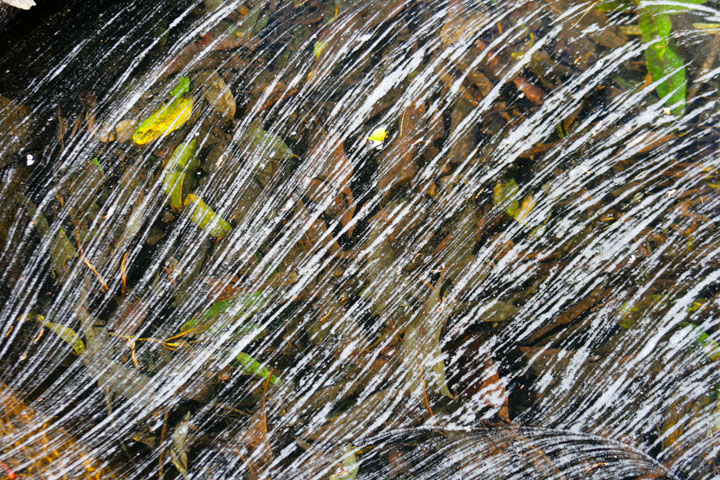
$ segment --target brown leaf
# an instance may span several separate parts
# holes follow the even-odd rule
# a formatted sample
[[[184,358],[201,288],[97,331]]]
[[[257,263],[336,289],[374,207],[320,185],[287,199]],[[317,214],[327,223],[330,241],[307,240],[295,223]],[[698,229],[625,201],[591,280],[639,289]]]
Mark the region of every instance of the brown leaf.
[[[448,319],[452,313],[452,308],[445,305],[440,295],[447,273],[447,269],[434,286],[421,312],[413,318],[403,336],[402,363],[405,374],[405,387],[409,394],[422,402],[427,403],[427,399],[431,393],[439,393],[449,398],[454,398],[447,386],[445,374],[445,363],[442,357],[440,342],[441,334]]]
[[[574,321],[584,313],[592,308],[596,304],[601,302],[610,295],[610,290],[606,290],[601,284],[596,287],[583,298],[578,298],[576,303],[565,310],[557,316],[549,323],[547,323],[536,330],[529,339],[530,344],[534,342],[549,332],[560,326],[568,324]]]
[[[333,199],[325,213],[329,216],[338,220],[344,226],[348,225],[353,218],[356,208],[354,197],[350,188],[350,182],[354,169],[344,150],[342,139],[334,135],[327,135],[323,132],[319,132],[315,138],[316,142],[307,159],[314,167],[312,172],[317,172],[312,180],[306,197],[313,202],[322,203],[330,195]],[[348,231],[348,236],[352,236],[354,225]]]
[[[299,243],[306,252],[311,252],[323,247],[323,243],[327,243],[330,239],[330,253],[336,253],[342,250],[337,241],[327,234],[327,224],[318,218],[313,220],[309,228],[302,237]],[[301,223],[306,225],[310,221],[312,217],[307,209],[302,202],[298,201],[295,213]]]
[[[258,408],[250,421],[250,426],[245,434],[244,441],[249,450],[249,465],[252,473],[255,478],[262,478],[270,480],[272,478],[267,470],[273,459],[273,455],[271,450],[267,432],[267,419],[264,408]]]
[[[226,300],[234,297],[238,294],[247,291],[247,289],[239,286],[240,282],[240,278],[233,274],[218,278],[208,277],[201,277],[203,282],[210,287],[210,291],[208,292],[208,296],[220,301]]]
[[[2,463],[6,468],[4,474],[0,473],[0,478],[13,478],[7,471],[12,470],[14,478],[56,478],[60,477],[59,471],[67,471],[63,465],[76,465],[74,478],[98,478],[107,479],[120,478],[104,461],[95,457],[96,452],[89,451],[73,437],[74,432],[69,432],[60,427],[50,418],[45,418],[40,411],[36,412],[27,405],[23,401],[8,385],[0,382],[0,431],[2,432],[5,448]],[[11,449],[13,454],[7,454]]]
[[[128,336],[134,335],[140,328],[150,312],[150,303],[140,300],[133,301],[125,300],[117,309],[108,322],[108,328],[118,334]]]
[[[258,47],[261,43],[257,37],[245,38],[240,38],[233,36],[228,36],[214,43],[212,42],[216,39],[215,35],[208,33],[199,40],[186,46],[181,52],[167,62],[162,75],[163,77],[175,73],[184,68],[187,64],[196,59],[202,60],[205,56],[203,51],[216,51],[225,50],[243,47],[253,50]]]
[[[537,104],[542,104],[545,93],[543,90],[529,82],[526,78],[519,76],[512,80],[516,87],[531,101]]]
[[[416,160],[419,149],[418,145],[422,140],[426,131],[427,123],[425,116],[426,109],[424,102],[408,106],[404,111],[400,121],[399,136],[383,153],[378,160],[382,172],[378,181],[378,189],[384,192],[385,199],[398,189],[407,186],[419,170]]]
[[[475,397],[476,405],[480,407],[488,407],[492,409],[498,409],[497,415],[503,420],[509,423],[510,421],[508,405],[508,393],[499,375],[498,370],[491,356],[487,352],[484,356],[484,362],[485,366],[479,381],[469,387],[468,392]],[[480,394],[479,398],[476,394]]]
[[[462,2],[458,0],[451,0],[447,16],[444,24],[441,30],[440,35],[442,42],[445,47],[458,42],[470,41],[478,35],[489,19],[487,14],[484,10],[466,8]]]
[[[194,76],[194,80],[202,86],[203,94],[210,105],[225,118],[232,120],[236,113],[236,103],[232,93],[225,82],[215,70],[211,72],[199,72]]]

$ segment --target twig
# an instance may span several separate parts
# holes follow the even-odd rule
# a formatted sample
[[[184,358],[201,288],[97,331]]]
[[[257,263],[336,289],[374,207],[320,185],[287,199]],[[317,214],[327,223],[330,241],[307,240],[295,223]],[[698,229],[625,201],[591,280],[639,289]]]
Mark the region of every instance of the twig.
[[[427,393],[426,384],[424,376],[424,370],[422,362],[420,358],[419,350],[416,355],[420,369],[420,373],[422,384],[424,397],[426,405],[431,417],[434,417],[434,414],[432,410],[430,405],[429,400]],[[424,329],[421,324],[420,334],[421,339],[424,335]]]
[[[127,280],[127,261],[129,250],[123,257],[121,264],[121,277],[122,281],[121,294],[124,298],[126,294]]]
[[[82,246],[82,244],[79,237],[79,233],[76,231],[75,233],[81,257],[83,261],[86,265],[96,276],[99,282],[105,290],[105,291],[109,291],[109,287],[104,280],[101,275],[93,265],[89,261],[85,255]]]
[[[4,462],[0,461],[0,467],[3,470],[10,480],[23,480],[21,479],[23,478],[18,475],[7,465]]]

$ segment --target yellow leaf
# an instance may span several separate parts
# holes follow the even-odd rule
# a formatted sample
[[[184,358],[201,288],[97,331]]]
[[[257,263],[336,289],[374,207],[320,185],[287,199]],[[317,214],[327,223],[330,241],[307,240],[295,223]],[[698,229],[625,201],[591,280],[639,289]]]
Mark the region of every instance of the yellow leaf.
[[[382,128],[376,128],[372,133],[369,138],[370,142],[376,145],[382,144],[387,137],[388,133],[386,129]]]
[[[43,315],[35,315],[33,319],[37,321],[47,328],[52,331],[73,348],[76,354],[81,355],[85,352],[85,346],[79,335],[72,329],[61,324],[47,321]],[[26,318],[31,315],[25,315]]]
[[[140,145],[148,143],[168,134],[182,126],[190,117],[192,113],[193,99],[189,98],[178,98],[168,103],[141,123],[133,136],[133,140],[136,144]]]
[[[317,59],[321,54],[322,52],[328,44],[328,42],[326,41],[317,41],[314,45],[314,55]]]
[[[530,213],[536,204],[533,199],[533,195],[530,194],[524,198],[519,208],[514,215],[515,220],[519,222],[524,224],[524,220],[526,216]]]
[[[192,205],[191,217],[191,221],[197,225],[202,229],[207,231],[211,235],[217,237],[222,237],[232,230],[231,224],[229,224],[212,210],[202,199],[193,194],[187,194],[185,201],[185,206]]]

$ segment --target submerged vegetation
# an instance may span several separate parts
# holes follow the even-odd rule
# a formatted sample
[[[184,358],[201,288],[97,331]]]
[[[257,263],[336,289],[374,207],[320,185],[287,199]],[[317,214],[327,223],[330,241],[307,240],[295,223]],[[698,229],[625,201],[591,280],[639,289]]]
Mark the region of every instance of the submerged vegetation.
[[[89,19],[70,5],[47,17],[41,29],[57,29],[64,43],[35,32],[0,56],[0,201],[0,339],[0,405],[4,406],[1,473],[8,479],[61,476],[103,478],[548,478],[713,478],[720,427],[718,352],[720,135],[718,40],[720,11],[701,0],[658,2],[543,0],[531,2],[294,0],[205,2],[99,2],[100,13],[81,34],[76,27]]]

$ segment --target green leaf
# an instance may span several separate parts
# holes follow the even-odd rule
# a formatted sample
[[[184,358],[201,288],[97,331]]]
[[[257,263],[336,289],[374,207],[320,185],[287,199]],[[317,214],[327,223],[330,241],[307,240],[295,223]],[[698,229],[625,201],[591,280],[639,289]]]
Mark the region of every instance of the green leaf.
[[[652,12],[653,13],[660,13],[671,14],[684,12],[694,7],[692,6],[704,4],[708,0],[672,0],[665,4],[661,2],[654,4],[649,4],[645,5],[643,1],[639,3],[643,8]]]
[[[96,166],[101,172],[102,173],[104,173],[104,170],[102,166],[99,161],[98,157],[94,157],[92,160],[92,164]]]
[[[191,221],[207,232],[212,236],[218,237],[222,237],[232,230],[231,226],[211,209],[202,199],[193,194],[187,194],[184,204],[185,206],[192,205],[191,217]]]
[[[267,303],[270,297],[270,291],[266,292],[255,292],[247,294],[239,294],[229,299],[218,301],[212,305],[198,317],[193,318],[184,324],[181,328],[182,332],[188,331],[195,328],[193,335],[205,332],[210,328],[218,317],[224,314],[232,314],[231,318],[222,324],[232,325],[234,329],[237,322],[244,321],[251,314],[262,309]],[[259,328],[257,324],[248,324],[239,330],[235,329],[240,333],[248,333]],[[214,329],[214,333],[221,331],[224,325],[222,325]]]
[[[514,179],[511,179],[503,183],[497,183],[493,191],[493,204],[503,209],[506,213],[512,217],[514,217],[520,208],[520,203],[516,200],[519,189]]]
[[[326,41],[316,41],[314,45],[314,55],[317,59],[321,54],[322,52],[328,44],[328,42]]]
[[[167,135],[173,131],[181,127],[190,117],[192,113],[193,103],[193,99],[178,97],[176,99],[164,105],[139,125],[133,136],[133,141],[139,145],[145,144]]]
[[[642,34],[643,42],[653,42],[656,48],[664,48],[669,41],[669,37],[672,30],[672,23],[669,15],[662,13],[658,13],[648,8],[645,8],[640,11],[639,20],[639,24]]]
[[[342,463],[330,477],[330,480],[354,480],[357,476],[359,469],[359,463],[355,454],[356,449],[349,445],[345,445]]]
[[[716,360],[720,359],[720,343],[698,327],[690,322],[681,322],[681,326],[690,328],[696,336],[695,342],[698,348],[699,348],[709,356],[711,360]]]
[[[188,169],[188,163],[195,155],[197,147],[196,140],[194,139],[188,144],[183,142],[177,146],[165,167],[165,175],[163,184],[165,192],[169,197],[170,204],[174,210],[179,210],[183,207],[182,198],[182,192],[184,179]]]
[[[267,152],[269,157],[275,159],[288,159],[296,156],[292,151],[279,136],[271,133],[260,128],[251,128],[249,132],[249,138],[251,143],[258,149],[263,152]]]
[[[260,378],[268,379],[270,383],[274,384],[282,382],[279,378],[273,375],[269,369],[247,354],[242,352],[235,357],[235,361],[243,370],[245,374]]]
[[[684,61],[673,47],[670,37],[672,25],[669,15],[665,13],[656,13],[649,9],[645,8],[640,12],[639,22],[644,42],[649,43],[645,52],[648,71],[653,81],[658,83],[656,90],[659,97],[665,100],[667,106],[672,109],[673,114],[680,115],[684,112],[686,97],[686,79]]]
[[[624,10],[628,9],[632,7],[632,3],[627,0],[602,0],[597,4],[597,8],[602,11],[609,11]]]
[[[47,321],[43,315],[24,315],[20,318],[27,320],[34,320],[40,323],[58,336],[65,342],[72,347],[76,354],[81,355],[85,352],[85,346],[79,335],[72,329],[61,324]]]
[[[190,77],[181,77],[178,84],[171,92],[171,97],[177,97],[189,91],[190,85]]]

